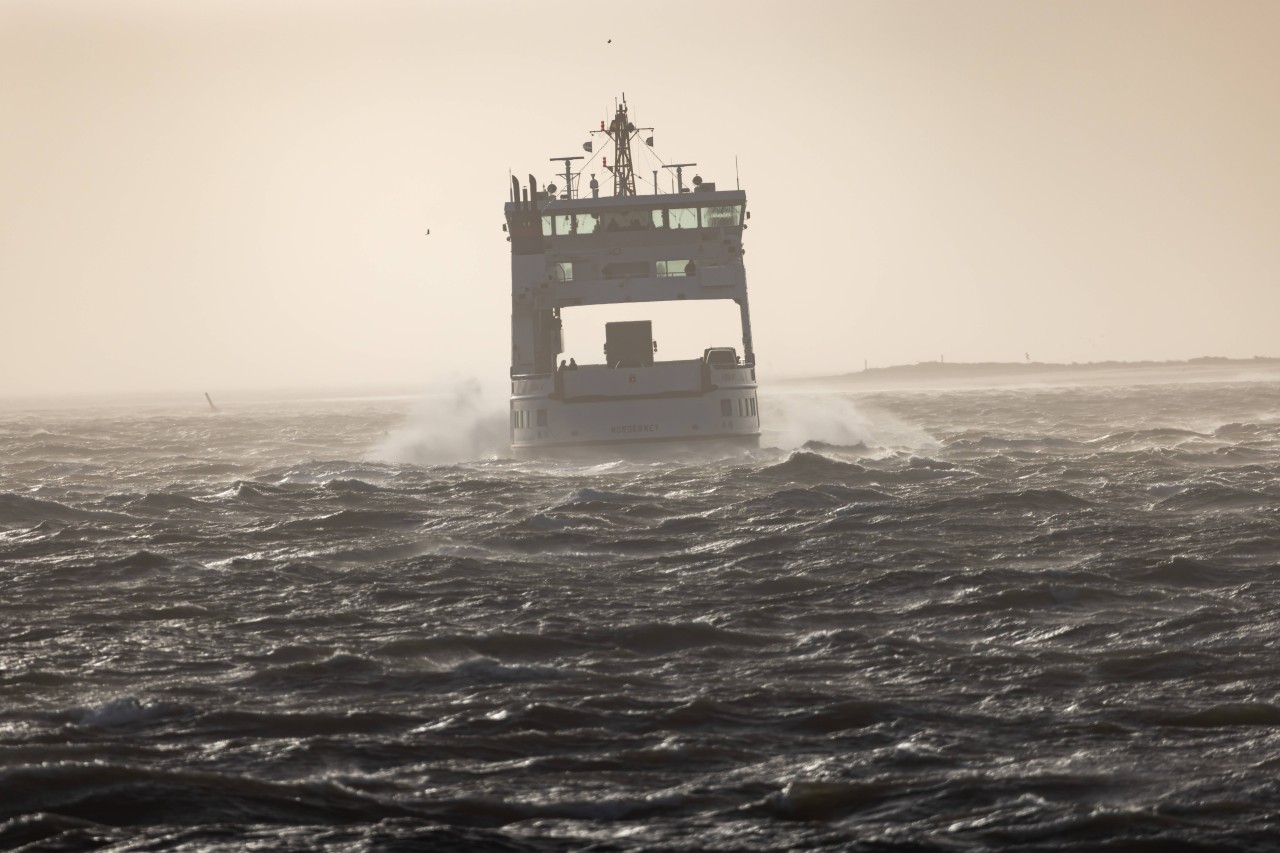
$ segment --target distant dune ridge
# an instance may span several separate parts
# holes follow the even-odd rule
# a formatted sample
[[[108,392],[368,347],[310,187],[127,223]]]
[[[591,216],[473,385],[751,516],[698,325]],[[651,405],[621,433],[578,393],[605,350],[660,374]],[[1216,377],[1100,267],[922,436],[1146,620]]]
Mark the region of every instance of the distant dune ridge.
[[[1253,381],[1280,380],[1280,358],[1259,356],[1247,359],[1205,356],[1182,361],[1108,361],[1081,363],[1003,362],[956,363],[935,361],[885,367],[872,367],[859,371],[823,377],[809,377],[791,380],[795,384],[836,384],[879,389],[916,386],[957,385],[981,386],[1027,384],[1116,384],[1197,381]]]

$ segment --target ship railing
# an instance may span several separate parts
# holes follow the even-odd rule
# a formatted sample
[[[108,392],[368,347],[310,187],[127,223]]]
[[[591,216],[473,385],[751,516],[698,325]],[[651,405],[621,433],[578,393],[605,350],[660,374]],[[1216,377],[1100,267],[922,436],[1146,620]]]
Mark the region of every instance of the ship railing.
[[[698,395],[724,388],[748,388],[756,385],[754,364],[709,364],[704,358],[661,362],[641,367],[591,364],[560,368],[552,373],[512,375],[512,398],[549,398],[568,401],[595,399],[621,399],[641,397]]]

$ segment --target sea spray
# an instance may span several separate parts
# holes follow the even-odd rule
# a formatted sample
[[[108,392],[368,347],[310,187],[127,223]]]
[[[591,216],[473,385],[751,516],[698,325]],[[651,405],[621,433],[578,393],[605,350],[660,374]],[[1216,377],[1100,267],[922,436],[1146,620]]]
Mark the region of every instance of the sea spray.
[[[919,426],[908,423],[888,412],[868,403],[826,393],[776,393],[761,397],[762,446],[792,449],[813,443],[842,447],[853,447],[928,450],[938,448],[938,442]]]
[[[493,393],[486,394],[485,389],[477,379],[468,379],[458,383],[451,392],[427,397],[416,406],[408,422],[390,431],[371,453],[371,458],[382,461],[421,464],[448,464],[504,456],[510,451],[505,407],[495,401],[499,398]]]

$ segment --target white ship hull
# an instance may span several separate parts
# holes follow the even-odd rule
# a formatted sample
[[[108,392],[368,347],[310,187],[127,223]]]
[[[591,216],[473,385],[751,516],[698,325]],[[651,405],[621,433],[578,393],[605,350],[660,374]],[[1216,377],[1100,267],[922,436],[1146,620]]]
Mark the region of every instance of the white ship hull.
[[[757,393],[753,367],[722,368],[705,365],[700,359],[633,368],[611,368],[601,365],[561,370],[545,376],[519,378],[512,383],[511,418],[511,445],[520,456],[544,448],[588,446],[598,449],[626,445],[660,443],[693,444],[720,443],[737,446],[756,446],[760,432]]]

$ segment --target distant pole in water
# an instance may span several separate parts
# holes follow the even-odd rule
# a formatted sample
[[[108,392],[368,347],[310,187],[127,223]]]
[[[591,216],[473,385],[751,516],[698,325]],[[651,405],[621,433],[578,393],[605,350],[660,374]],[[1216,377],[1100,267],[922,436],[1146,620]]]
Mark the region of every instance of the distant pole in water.
[[[204,395],[209,405],[210,409],[214,412],[218,412],[219,410],[213,402],[208,392],[205,392]]]

